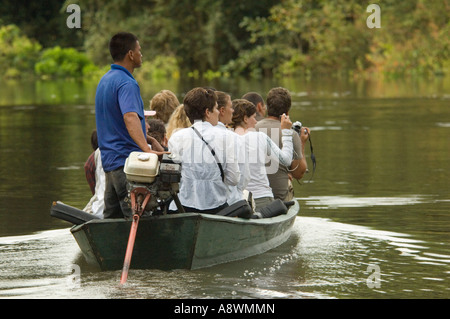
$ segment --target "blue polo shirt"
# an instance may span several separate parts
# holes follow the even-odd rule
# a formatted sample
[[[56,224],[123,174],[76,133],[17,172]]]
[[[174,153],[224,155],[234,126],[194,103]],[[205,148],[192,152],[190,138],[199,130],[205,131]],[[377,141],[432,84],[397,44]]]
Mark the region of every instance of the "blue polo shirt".
[[[139,85],[130,72],[122,66],[112,64],[111,69],[103,76],[98,85],[95,100],[96,121],[99,149],[100,147],[102,163],[105,172],[109,172],[124,166],[126,159],[132,151],[141,151],[129,134],[123,118],[124,114],[131,112],[137,113],[140,119],[144,136],[145,136],[145,128],[144,105],[140,93]]]

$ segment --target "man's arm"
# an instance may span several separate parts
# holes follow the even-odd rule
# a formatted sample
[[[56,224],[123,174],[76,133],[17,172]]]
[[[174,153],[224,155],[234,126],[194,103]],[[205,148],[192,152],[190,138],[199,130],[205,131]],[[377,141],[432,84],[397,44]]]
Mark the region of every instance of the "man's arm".
[[[147,142],[146,137],[143,133],[140,120],[138,114],[134,112],[129,112],[124,114],[124,121],[128,131],[131,137],[143,152],[154,153],[158,155],[161,155],[169,152],[161,152],[153,151],[150,147]]]

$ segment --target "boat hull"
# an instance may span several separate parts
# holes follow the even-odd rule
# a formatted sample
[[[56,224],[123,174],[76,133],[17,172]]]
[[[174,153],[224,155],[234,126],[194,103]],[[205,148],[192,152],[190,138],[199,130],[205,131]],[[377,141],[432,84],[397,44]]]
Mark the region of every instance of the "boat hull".
[[[131,269],[199,269],[256,255],[277,247],[289,238],[291,229],[299,209],[299,204],[295,201],[286,214],[270,218],[256,219],[246,219],[194,213],[178,214],[141,218],[138,228],[131,263]],[[131,221],[120,219],[111,219],[107,220],[93,220],[73,227],[71,231],[88,263],[97,265],[103,270],[117,270],[122,269],[131,225]]]

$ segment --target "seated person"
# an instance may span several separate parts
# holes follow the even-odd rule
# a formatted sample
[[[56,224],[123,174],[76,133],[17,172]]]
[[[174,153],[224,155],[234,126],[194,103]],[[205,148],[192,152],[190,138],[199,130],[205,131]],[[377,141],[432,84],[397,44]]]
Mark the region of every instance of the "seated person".
[[[88,203],[83,210],[96,216],[101,219],[103,218],[104,202],[105,180],[105,173],[103,169],[101,158],[100,149],[98,148],[97,137],[97,132],[98,131],[94,130],[91,136],[91,144],[94,149],[94,151],[89,158],[85,165],[86,176],[91,189],[93,195]]]
[[[232,122],[233,111],[231,97],[229,94],[220,91],[216,91],[216,95],[218,96],[219,120],[217,128],[223,130],[228,136],[227,141],[229,139],[233,139],[236,147],[235,153],[236,153],[241,175],[238,185],[234,186],[229,186],[228,204],[231,205],[245,198],[244,191],[250,178],[249,175],[249,170],[248,163],[246,162],[244,157],[245,153],[245,145],[243,139],[232,130],[227,128]]]
[[[217,102],[217,96],[213,90],[202,88],[194,88],[185,95],[184,106],[186,114],[193,125],[175,132],[169,140],[169,149],[175,161],[181,163],[181,176],[179,199],[186,212],[198,212],[214,214],[227,207],[227,185],[236,186],[240,178],[240,172],[234,149],[235,149],[233,140],[228,141],[225,132],[215,127],[218,123],[219,112]],[[174,211],[178,209],[173,201],[168,210]]]
[[[183,104],[180,104],[171,115],[167,124],[166,131],[167,139],[169,140],[173,133],[177,131],[178,130],[189,127],[192,125],[189,120],[185,112]]]
[[[247,185],[246,189],[251,192],[255,203],[255,211],[258,212],[261,208],[270,204],[274,198],[266,173],[278,171],[279,167],[283,165],[290,165],[293,152],[293,146],[292,141],[293,131],[289,129],[293,126],[287,115],[281,115],[281,123],[283,148],[280,150],[276,144],[265,134],[261,132],[256,132],[254,129],[257,122],[256,117],[256,108],[254,104],[244,99],[239,99],[232,102],[234,110],[232,121],[232,125],[235,129],[235,133],[244,137],[246,152],[246,160],[249,164],[250,174],[250,180]],[[270,165],[266,168],[266,157],[270,160]]]
[[[248,92],[241,98],[252,102],[256,107],[256,120],[259,121],[265,118],[267,108],[265,104],[264,100],[260,94],[255,92]]]
[[[293,149],[294,147],[293,157],[289,165],[281,165],[279,170],[274,172],[268,172],[268,177],[275,199],[279,199],[283,201],[289,201],[294,198],[294,194],[291,179],[301,179],[305,173],[307,168],[306,159],[304,155],[304,146],[308,138],[309,132],[309,128],[302,128],[300,137],[297,133],[293,135]],[[291,105],[291,96],[288,90],[284,88],[272,88],[267,95],[267,106],[268,116],[264,119],[258,122],[256,126],[256,130],[266,133],[275,143],[281,147],[283,143],[281,139],[281,128],[280,117],[284,114],[288,115]]]
[[[168,143],[166,135],[166,130],[165,125],[163,121],[158,119],[146,119],[147,123],[149,126],[147,133],[148,139],[149,144],[151,141],[149,137],[153,137],[164,149],[166,152],[167,150],[167,143]]]
[[[98,147],[98,141],[97,132],[98,131],[94,130],[91,134],[91,144],[93,151],[85,162],[84,167],[86,179],[93,195],[95,194],[96,179],[95,174],[96,170],[95,157],[95,152]]]
[[[155,119],[159,119],[163,121],[165,125],[167,124],[169,119],[171,115],[174,111],[180,104],[175,94],[169,90],[162,90],[154,96],[150,102],[150,110],[156,111]]]

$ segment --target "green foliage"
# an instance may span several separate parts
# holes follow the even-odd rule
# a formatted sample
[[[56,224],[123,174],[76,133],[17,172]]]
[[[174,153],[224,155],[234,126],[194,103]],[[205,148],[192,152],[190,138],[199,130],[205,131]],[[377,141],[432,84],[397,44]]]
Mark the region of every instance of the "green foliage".
[[[144,61],[143,65],[138,69],[137,68],[134,74],[134,77],[139,80],[147,80],[178,79],[180,78],[180,71],[178,65],[177,59],[173,56],[156,56],[153,60],[148,62]]]
[[[319,74],[358,74],[375,73],[404,75],[427,74],[441,74],[450,72],[450,0],[429,1],[421,0],[386,0],[379,3],[381,10],[381,29],[369,29],[365,23],[369,15],[365,8],[373,1],[347,0],[201,0],[197,1],[179,0],[136,0],[131,4],[125,0],[66,0],[56,12],[57,0],[50,1],[48,8],[31,3],[27,10],[18,10],[10,0],[5,0],[5,6],[0,11],[0,22],[18,21],[20,28],[7,26],[1,28],[0,69],[7,76],[16,77],[30,70],[44,76],[66,76],[79,77],[99,73],[96,66],[110,65],[111,61],[108,45],[111,36],[120,31],[128,31],[137,35],[141,45],[145,63],[136,75],[145,79],[152,79],[186,77],[212,79],[233,75],[244,75],[253,77],[276,76],[280,77]],[[80,5],[82,17],[82,30],[70,30],[65,25],[65,8],[72,3]],[[35,35],[46,41],[45,47],[55,47],[43,54],[34,68],[41,46],[23,35],[20,30],[27,35]],[[86,55],[61,48],[70,43],[80,43],[81,39]],[[49,29],[59,30],[55,35]]]
[[[58,46],[48,49],[42,50],[42,46],[37,42],[28,38],[16,25],[0,26],[0,71],[3,78],[20,78],[32,76],[36,74],[43,77],[79,77],[95,75],[98,69],[84,53],[79,52],[73,48],[62,48]]]
[[[294,0],[287,0],[271,8],[269,17],[265,18],[244,19],[241,26],[251,33],[250,41],[256,45],[252,49],[240,52],[239,57],[228,64],[227,69],[236,73],[249,72],[253,74],[258,70],[263,74],[271,74],[279,76],[327,72],[332,72],[344,69],[355,69],[366,66],[364,56],[368,51],[367,28],[362,21],[365,10],[356,0],[319,1],[307,0],[302,1]]]
[[[395,1],[391,0],[382,12],[382,26],[371,40],[370,53],[367,57],[371,64],[371,70],[388,74],[399,75],[417,75],[440,74],[450,71],[449,67],[450,53],[450,18],[449,13],[450,1],[446,0],[438,1],[426,1],[422,0],[408,1]],[[398,12],[402,13],[399,18]]]
[[[251,35],[249,40],[255,46],[247,50],[242,50],[237,58],[229,62],[225,67],[229,71],[239,74],[244,73],[253,75],[264,74],[272,74],[279,76],[319,73],[334,74],[351,72],[355,73],[373,72],[393,74],[441,74],[449,71],[450,47],[450,23],[449,14],[442,14],[449,11],[450,4],[449,0],[428,2],[423,0],[406,1],[396,0],[385,1],[381,5],[382,29],[369,29],[366,24],[366,19],[371,14],[366,12],[366,7],[369,3],[363,4],[357,0],[318,1],[312,0],[287,0],[272,7],[268,17],[244,18],[241,24]]]
[[[63,1],[59,0],[31,1],[2,0],[0,7],[0,19],[5,25],[12,24],[16,25],[28,38],[33,39],[40,43],[45,48],[51,47],[58,45],[65,47],[80,47],[83,43],[83,37],[81,29],[69,29],[66,25],[66,20],[69,14],[66,11],[66,7],[61,11]]]
[[[96,71],[97,67],[90,61],[86,55],[72,48],[62,48],[56,45],[56,47],[44,50],[39,60],[35,65],[35,71],[37,75],[45,77],[79,77],[88,75]]]
[[[211,70],[216,72],[229,61],[237,57],[239,51],[249,46],[248,39],[249,33],[238,24],[246,17],[266,16],[270,7],[279,2],[274,0],[245,1],[237,0],[202,0],[198,1],[178,0],[144,0],[134,1],[131,7],[127,1],[119,0],[99,0],[95,1],[85,0],[72,1],[67,0],[65,4],[76,3],[82,8],[83,16],[83,27],[86,31],[85,38],[85,47],[89,57],[97,64],[111,63],[108,48],[108,42],[111,36],[117,32],[126,30],[138,36],[146,60],[152,60],[159,56],[175,56],[181,71],[187,73],[197,71],[202,74]]]
[[[3,77],[14,78],[19,77],[33,69],[34,64],[38,58],[41,50],[41,45],[25,36],[17,26],[13,25],[0,26],[0,71]]]

